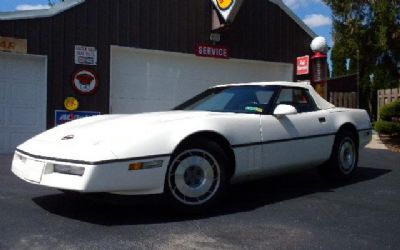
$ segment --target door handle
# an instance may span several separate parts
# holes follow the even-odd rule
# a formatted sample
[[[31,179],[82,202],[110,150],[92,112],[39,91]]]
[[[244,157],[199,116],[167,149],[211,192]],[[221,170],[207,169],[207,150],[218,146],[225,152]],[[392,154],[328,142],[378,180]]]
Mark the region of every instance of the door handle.
[[[318,119],[320,123],[325,123],[326,122],[326,118],[325,117],[322,117],[318,118]]]

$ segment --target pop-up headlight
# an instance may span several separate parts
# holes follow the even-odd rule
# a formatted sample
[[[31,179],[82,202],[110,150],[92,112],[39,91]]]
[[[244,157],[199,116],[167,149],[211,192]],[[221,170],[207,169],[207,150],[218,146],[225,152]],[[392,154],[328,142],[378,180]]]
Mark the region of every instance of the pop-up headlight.
[[[84,172],[85,172],[85,168],[81,167],[70,166],[62,165],[54,165],[54,172],[64,174],[70,175],[83,176]]]

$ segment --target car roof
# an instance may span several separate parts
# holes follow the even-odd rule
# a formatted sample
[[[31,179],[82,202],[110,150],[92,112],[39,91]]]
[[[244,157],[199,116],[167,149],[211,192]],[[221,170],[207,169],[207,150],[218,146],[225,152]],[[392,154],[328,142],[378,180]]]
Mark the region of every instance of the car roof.
[[[311,86],[309,82],[292,82],[280,81],[276,81],[274,82],[258,82],[240,83],[224,84],[213,86],[216,87],[221,87],[240,86],[281,86],[294,87],[298,87],[307,88],[307,89]]]

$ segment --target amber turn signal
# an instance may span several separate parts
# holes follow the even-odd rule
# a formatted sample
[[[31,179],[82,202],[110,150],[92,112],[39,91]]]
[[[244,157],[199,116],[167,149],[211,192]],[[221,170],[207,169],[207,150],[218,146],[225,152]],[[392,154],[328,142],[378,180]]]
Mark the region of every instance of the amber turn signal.
[[[143,163],[133,163],[129,165],[129,170],[139,170],[143,169]]]

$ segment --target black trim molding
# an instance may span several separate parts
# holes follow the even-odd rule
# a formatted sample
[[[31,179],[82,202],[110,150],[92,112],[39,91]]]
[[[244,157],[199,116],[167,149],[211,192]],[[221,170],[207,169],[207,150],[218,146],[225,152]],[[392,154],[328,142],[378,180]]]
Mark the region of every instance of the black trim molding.
[[[158,158],[169,157],[172,155],[170,154],[150,155],[148,156],[138,157],[119,159],[111,160],[95,161],[95,162],[76,160],[64,159],[60,158],[50,157],[43,156],[31,154],[21,150],[17,149],[16,148],[16,152],[18,152],[27,156],[37,159],[52,161],[62,162],[69,163],[77,164],[90,165],[100,165],[114,163],[130,161],[150,160],[151,159]]]
[[[315,135],[302,137],[298,137],[287,139],[273,140],[262,142],[258,142],[241,144],[233,145],[232,148],[237,148],[253,146],[259,145],[263,145],[277,143],[292,141],[300,140],[317,138],[321,137],[332,136],[337,134],[335,133],[331,133],[329,134]]]
[[[262,142],[254,142],[246,143],[242,144],[232,145],[232,148],[237,148],[248,147],[253,146],[270,144],[277,143],[292,141],[307,139],[311,139],[316,138],[330,136],[334,136],[338,133],[327,133],[329,134],[314,135],[302,137],[298,137],[287,139],[273,140]],[[358,132],[369,131],[373,130],[371,129],[373,128],[369,128],[367,129],[359,129]]]

